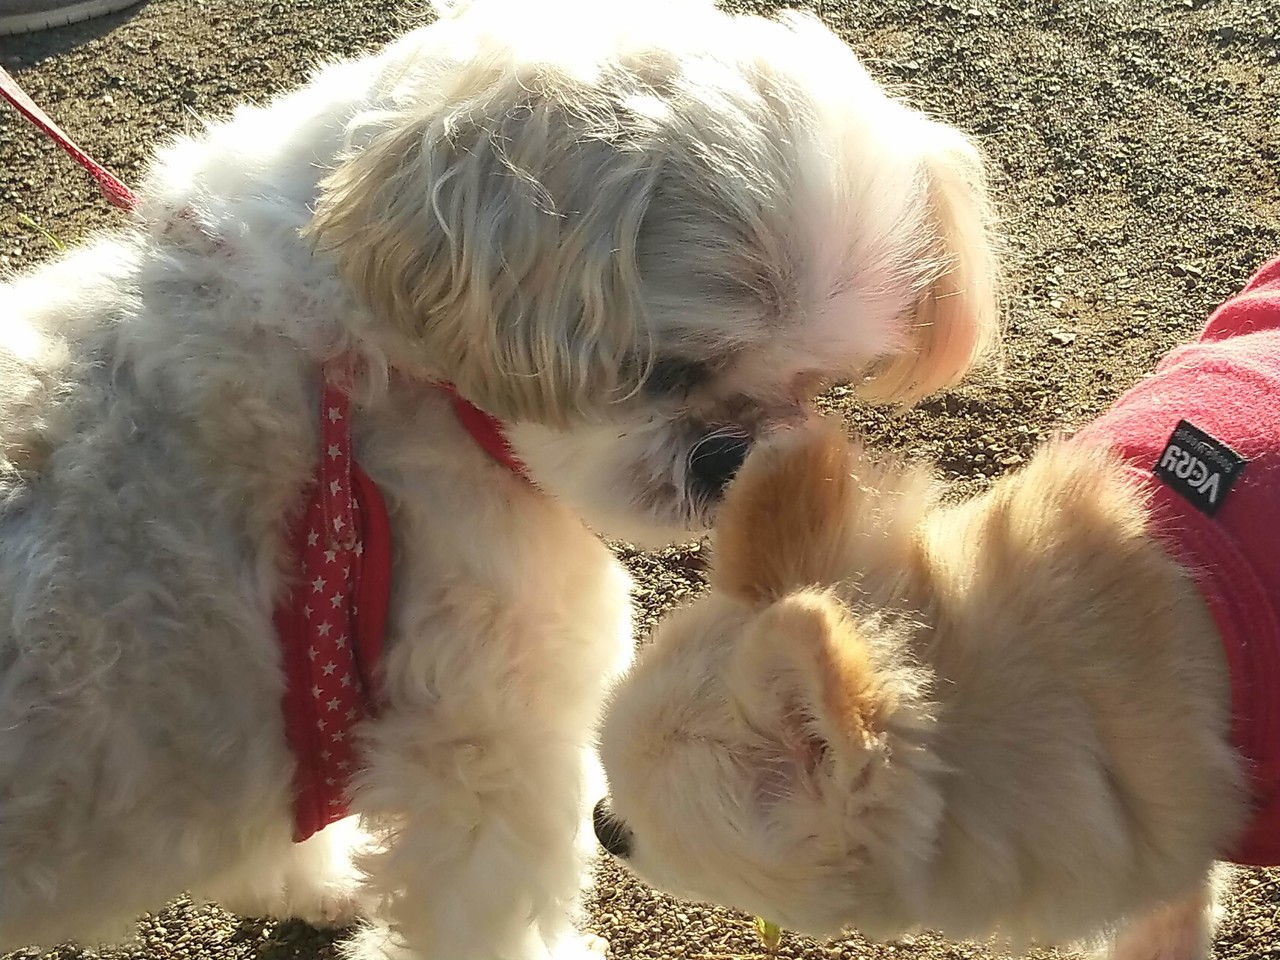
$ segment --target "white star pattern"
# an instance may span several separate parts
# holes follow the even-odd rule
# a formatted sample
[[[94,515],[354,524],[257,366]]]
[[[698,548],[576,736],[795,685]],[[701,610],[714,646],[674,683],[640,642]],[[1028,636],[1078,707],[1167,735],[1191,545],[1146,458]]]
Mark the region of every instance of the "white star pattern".
[[[294,594],[295,623],[304,657],[286,652],[286,662],[290,664],[290,723],[296,719],[309,732],[293,743],[297,754],[298,802],[295,808],[296,832],[306,836],[348,813],[346,793],[351,773],[359,767],[354,727],[370,712],[372,691],[366,688],[357,665],[357,654],[376,658],[381,637],[367,639],[357,628],[358,609],[355,600],[365,576],[364,518],[353,489],[349,405],[339,379],[325,382],[320,424],[322,457],[299,532],[306,531],[305,547],[300,550],[301,587]],[[380,564],[385,564],[385,545],[379,540],[375,554]]]

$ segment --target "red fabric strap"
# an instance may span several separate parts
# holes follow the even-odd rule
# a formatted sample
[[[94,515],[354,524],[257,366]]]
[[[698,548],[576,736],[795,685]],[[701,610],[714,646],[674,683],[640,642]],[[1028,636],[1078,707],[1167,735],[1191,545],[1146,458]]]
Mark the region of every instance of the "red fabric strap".
[[[452,383],[440,383],[439,387],[450,396],[457,419],[479,446],[487,452],[492,458],[518,476],[527,477],[525,465],[517,458],[506,437],[500,421],[477,407],[461,396]]]
[[[326,365],[321,401],[321,460],[303,511],[295,523],[289,540],[300,567],[291,589],[275,612],[275,625],[281,642],[286,679],[284,702],[286,737],[295,758],[295,840],[302,841],[349,813],[348,785],[360,762],[353,727],[376,711],[377,665],[380,661],[390,593],[391,535],[385,504],[375,484],[354,463],[351,446],[350,395],[353,378],[352,360],[345,356]]]
[[[392,555],[388,513],[377,486],[359,468],[353,459],[349,398],[354,378],[350,357],[329,362],[321,399],[321,439],[320,464],[305,507],[291,533],[291,544],[301,566],[291,591],[276,610],[275,623],[282,644],[286,681],[284,704],[286,736],[295,758],[295,840],[301,841],[349,814],[349,783],[359,764],[353,726],[376,712],[378,674],[389,604]],[[450,385],[442,384],[463,427],[488,454],[520,476],[524,470],[508,445],[499,422],[461,397]]]
[[[0,94],[31,122],[48,136],[88,172],[94,178],[105,197],[115,206],[128,210],[136,209],[139,200],[132,190],[89,156],[22,90],[11,75],[0,66]]]

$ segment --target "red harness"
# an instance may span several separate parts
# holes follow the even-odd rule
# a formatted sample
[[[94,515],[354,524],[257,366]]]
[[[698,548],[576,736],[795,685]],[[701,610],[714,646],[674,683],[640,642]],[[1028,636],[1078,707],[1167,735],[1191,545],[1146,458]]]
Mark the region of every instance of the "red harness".
[[[320,461],[303,509],[291,523],[288,543],[298,571],[274,615],[286,680],[283,708],[287,741],[295,758],[294,838],[299,842],[349,814],[348,785],[359,764],[353,727],[377,709],[377,665],[381,657],[389,602],[392,557],[389,518],[379,489],[353,459],[349,399],[354,375],[352,358],[345,356],[326,362],[322,370]],[[88,171],[109,201],[124,209],[135,210],[139,199],[128,187],[90,157],[24,93],[9,74],[0,67],[0,94]],[[459,395],[451,384],[441,383],[461,424],[488,455],[520,477],[526,472],[506,441],[500,422]]]
[[[390,595],[391,535],[386,508],[377,486],[359,467],[352,456],[349,399],[353,374],[349,359],[327,363],[321,406],[321,459],[305,508],[293,525],[289,543],[300,563],[293,587],[276,610],[274,620],[281,643],[287,684],[284,700],[286,737],[295,758],[295,841],[301,841],[349,814],[348,787],[358,761],[353,727],[376,711],[377,665],[380,661]],[[441,386],[451,396],[458,419],[482,448],[515,474],[524,474],[496,420],[458,395],[451,385]]]

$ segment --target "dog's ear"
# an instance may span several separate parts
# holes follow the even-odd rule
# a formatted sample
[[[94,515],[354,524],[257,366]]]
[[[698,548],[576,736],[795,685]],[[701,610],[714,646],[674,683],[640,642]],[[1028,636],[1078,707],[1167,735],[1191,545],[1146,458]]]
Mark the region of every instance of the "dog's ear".
[[[908,321],[908,337],[896,352],[873,370],[858,392],[871,401],[910,405],[928,395],[956,384],[981,360],[998,354],[1000,346],[999,259],[993,213],[983,160],[971,141],[955,129],[927,120],[923,122],[924,159],[923,172],[929,202],[933,249],[921,252],[937,259],[937,274],[920,293]]]
[[[850,439],[835,419],[819,419],[757,443],[730,485],[718,513],[712,539],[713,552],[710,579],[713,587],[748,604],[767,604],[801,588],[845,583],[866,586],[896,582],[919,575],[924,561],[919,534],[921,523],[937,503],[939,488],[928,469],[899,464],[893,457],[873,456],[860,443]]]
[[[738,703],[754,725],[786,746],[786,754],[780,758],[782,776],[791,778],[811,776],[828,753],[847,769],[864,767],[870,755],[881,752],[888,730],[888,722],[899,702],[892,685],[881,680],[866,643],[849,615],[835,598],[819,591],[803,591],[787,596],[758,614],[733,654],[729,679]]]
[[[434,106],[421,106],[377,119],[378,131],[324,180],[308,235],[337,262],[342,276],[382,323],[388,323],[420,345],[427,373],[451,379],[464,396],[503,418],[559,423],[634,389],[639,357],[649,342],[640,300],[636,240],[662,165],[650,143],[623,142],[615,106],[575,79],[550,72],[527,78],[481,63],[462,73]]]
[[[799,587],[833,582],[844,575],[856,502],[861,494],[855,471],[858,453],[837,424],[825,420],[792,430],[757,444],[730,486],[718,515],[713,537],[712,587],[751,603],[768,603]]]

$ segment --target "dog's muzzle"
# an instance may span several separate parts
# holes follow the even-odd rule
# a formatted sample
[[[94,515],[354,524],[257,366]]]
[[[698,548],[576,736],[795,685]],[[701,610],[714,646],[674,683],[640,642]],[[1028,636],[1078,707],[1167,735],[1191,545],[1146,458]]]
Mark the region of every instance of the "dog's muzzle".
[[[617,858],[626,860],[630,855],[632,847],[632,834],[625,824],[612,813],[608,800],[604,797],[595,806],[593,812],[593,826],[597,839],[606,852]]]
[[[712,500],[718,500],[743,463],[752,445],[752,437],[735,433],[714,433],[700,440],[691,451],[689,457],[690,474],[700,493]]]

